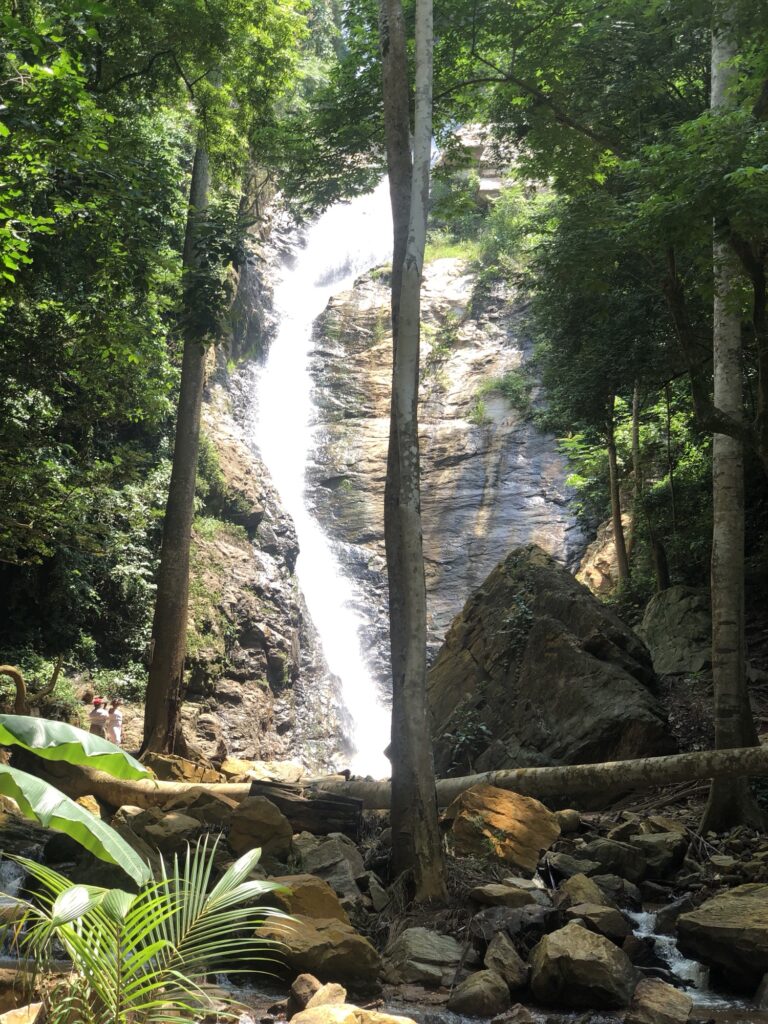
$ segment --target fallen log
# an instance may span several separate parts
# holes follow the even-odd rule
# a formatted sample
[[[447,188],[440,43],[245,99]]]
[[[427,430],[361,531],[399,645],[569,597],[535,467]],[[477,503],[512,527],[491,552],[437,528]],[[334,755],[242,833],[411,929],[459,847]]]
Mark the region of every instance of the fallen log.
[[[288,820],[296,831],[308,831],[315,835],[326,835],[339,831],[355,839],[359,836],[362,823],[363,800],[347,795],[326,792],[318,788],[304,789],[297,785],[258,780],[250,784],[249,796],[263,796],[272,802]]]
[[[479,784],[493,785],[546,801],[569,802],[608,794],[666,786],[675,783],[729,777],[768,777],[768,746],[699,752],[596,764],[502,770],[437,781],[438,805],[446,806],[463,791]],[[250,794],[252,783],[193,783],[119,780],[100,772],[35,758],[36,768],[28,769],[47,778],[72,797],[91,795],[114,807],[133,805],[142,807],[163,806],[181,793],[198,787],[240,801]],[[332,793],[361,800],[366,809],[386,809],[390,805],[390,781],[353,780],[345,783],[323,780],[320,788],[306,787],[306,794]]]

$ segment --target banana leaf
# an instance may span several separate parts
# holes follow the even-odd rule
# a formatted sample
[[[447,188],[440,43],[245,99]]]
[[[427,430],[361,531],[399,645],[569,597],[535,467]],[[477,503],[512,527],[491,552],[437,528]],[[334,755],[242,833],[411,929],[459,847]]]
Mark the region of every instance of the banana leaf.
[[[139,885],[145,884],[152,876],[149,867],[116,831],[55,788],[42,780],[12,767],[0,764],[0,793],[15,800],[25,817],[69,836],[98,858],[121,868]]]
[[[151,778],[151,772],[119,747],[102,738],[66,723],[29,716],[0,714],[0,746],[18,746],[48,760],[65,761],[71,764],[104,771],[116,778],[134,780]]]

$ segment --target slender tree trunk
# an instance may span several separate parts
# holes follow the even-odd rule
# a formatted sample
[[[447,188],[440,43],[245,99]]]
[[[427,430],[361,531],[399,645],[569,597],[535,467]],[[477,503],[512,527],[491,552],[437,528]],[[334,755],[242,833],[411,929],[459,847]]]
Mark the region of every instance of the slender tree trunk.
[[[716,748],[744,747],[758,742],[751,714],[746,682],[744,612],[744,444],[728,434],[715,433],[713,443],[713,535],[711,569],[713,666]],[[735,297],[738,281],[738,265],[725,232],[716,224],[713,247],[714,309],[713,338],[714,406],[738,421],[743,418],[741,319]],[[718,831],[755,819],[756,809],[749,793],[747,779],[713,781],[701,829]],[[733,63],[738,49],[728,23],[728,8],[715,6],[716,23],[712,34],[712,109],[720,109],[732,106],[731,92],[737,73]]]
[[[617,454],[615,440],[614,421],[615,396],[611,396],[609,404],[609,414],[607,424],[606,437],[609,471],[609,485],[611,505],[611,513],[619,581],[620,585],[626,584],[630,577],[628,554],[623,526],[618,471]]]
[[[640,413],[641,409],[640,390],[636,381],[633,391],[632,412],[631,441],[633,488],[633,523],[637,524],[645,511],[640,436]],[[627,561],[631,564],[635,543],[637,530],[633,529],[626,544],[627,550]],[[651,534],[650,521],[646,515]]]
[[[408,193],[404,183],[408,140],[407,68],[404,22],[399,0],[382,0],[381,17],[386,123],[394,227],[393,288],[393,381],[388,478],[385,499],[385,532],[388,564],[393,683],[392,754],[392,800],[393,858],[395,870],[413,870],[416,901],[441,900],[446,896],[426,695],[426,602],[420,505],[418,405],[421,279],[426,235],[431,147],[432,61],[432,0],[417,2],[414,158]],[[407,241],[403,247],[404,210],[408,210]]]
[[[161,752],[173,750],[182,688],[187,629],[190,551],[206,353],[204,343],[190,323],[184,344],[172,471],[163,529],[162,549],[152,633],[152,653],[145,710],[143,749]],[[200,225],[206,213],[210,178],[207,151],[199,143],[194,158],[183,258],[184,271],[194,270],[198,264],[197,243]]]

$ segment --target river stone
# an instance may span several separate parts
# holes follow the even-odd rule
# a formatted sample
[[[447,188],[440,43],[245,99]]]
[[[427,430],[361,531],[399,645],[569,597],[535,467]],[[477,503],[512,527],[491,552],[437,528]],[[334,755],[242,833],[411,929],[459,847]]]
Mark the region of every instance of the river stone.
[[[200,824],[213,825],[223,829],[229,825],[233,812],[238,806],[237,801],[211,791],[201,787],[194,787],[180,794],[164,806],[166,810],[175,810],[180,811],[196,819]]]
[[[669,754],[676,749],[662,710],[651,690],[655,682],[650,658],[644,644],[562,566],[535,545],[518,548],[496,567],[454,620],[428,676],[428,696],[433,725],[437,774],[449,775],[455,760],[456,736],[466,734],[468,714],[482,726],[473,755],[477,771],[541,764],[572,764]]]
[[[348,916],[334,891],[326,881],[309,874],[298,874],[273,877],[269,880],[285,887],[288,891],[265,894],[264,901],[268,901],[291,915],[301,915],[312,918],[334,918],[346,924],[350,924]]]
[[[302,832],[294,839],[293,848],[304,872],[315,875],[327,881],[337,894],[345,900],[355,904],[361,899],[361,893],[356,880],[365,878],[366,874],[363,858],[352,840],[340,833],[333,833],[323,837],[316,837],[307,832]]]
[[[602,865],[597,861],[573,856],[564,852],[548,853],[547,863],[557,875],[563,878],[568,878],[578,875],[592,875],[601,871]]]
[[[561,917],[557,909],[536,905],[519,908],[492,907],[481,911],[472,918],[469,925],[469,934],[474,943],[481,951],[501,932],[505,933],[513,942],[518,950],[525,953],[534,946],[544,934],[557,928],[561,923]]]
[[[637,985],[624,1024],[684,1024],[688,1021],[693,1004],[692,998],[673,986],[654,978],[643,978]]]
[[[288,1020],[306,1008],[312,996],[322,988],[322,983],[312,975],[307,973],[302,973],[296,977],[291,984],[285,1008],[286,1016]]]
[[[594,881],[583,874],[576,874],[562,881],[555,896],[555,905],[564,909],[577,904],[588,904],[606,906],[614,906],[600,887]]]
[[[529,966],[522,960],[510,938],[504,933],[499,933],[492,940],[486,952],[483,963],[486,968],[495,972],[503,978],[510,990],[524,988],[527,983],[530,972]]]
[[[469,976],[454,989],[447,1003],[448,1010],[458,1014],[476,1017],[492,1017],[503,1012],[510,1007],[511,1003],[509,988],[505,980],[493,970],[482,970]]]
[[[343,986],[334,982],[330,982],[319,987],[310,997],[306,1005],[306,1009],[310,1009],[318,1006],[338,1004],[343,1004],[346,1002],[347,992]]]
[[[637,886],[625,878],[615,874],[594,874],[591,879],[600,889],[608,900],[621,907],[628,907],[632,909],[641,909],[641,893]]]
[[[585,856],[601,865],[604,873],[613,873],[632,882],[637,882],[643,879],[646,872],[646,858],[643,852],[631,844],[600,838],[586,844],[583,849]]]
[[[498,883],[490,883],[478,886],[470,890],[469,897],[478,903],[494,906],[520,907],[541,902],[534,891],[527,891],[517,887]]]
[[[529,1010],[520,1003],[514,1005],[508,1010],[492,1019],[491,1024],[536,1024],[536,1021]]]
[[[531,959],[532,970],[531,987],[534,996],[545,1004],[573,1008],[623,1008],[629,1003],[636,981],[636,972],[626,954],[607,939],[573,922],[559,930],[544,937],[532,952]]]
[[[677,922],[678,946],[685,955],[699,960],[708,965],[732,987],[752,994],[768,969],[768,884],[745,884],[719,894],[692,911],[679,915]]]
[[[579,811],[571,808],[556,810],[555,813],[562,834],[570,834],[578,831],[581,824],[581,815]]]
[[[264,797],[258,796],[250,796],[243,799],[232,814],[230,831],[228,837],[230,846],[239,856],[256,847],[261,847],[263,852],[282,860],[290,854],[293,831],[290,823],[277,807]]]
[[[462,957],[462,945],[454,938],[420,927],[407,928],[388,944],[383,954],[383,959],[386,979],[392,984],[417,983],[432,985],[450,984]]]
[[[566,910],[565,914],[566,920],[577,920],[584,924],[588,929],[602,935],[620,945],[632,930],[624,917],[618,910],[592,903],[575,904]]]
[[[646,607],[641,625],[638,632],[649,648],[655,671],[660,674],[698,673],[711,666],[711,621],[709,597],[706,592],[676,584],[654,595]]]
[[[452,802],[445,812],[444,819],[451,822],[451,842],[456,856],[495,857],[529,874],[535,871],[542,852],[547,850],[561,833],[555,815],[539,801],[510,791],[487,785],[477,785],[463,792]]]
[[[677,832],[658,832],[632,836],[629,842],[645,856],[648,873],[653,876],[660,877],[668,874],[679,866],[682,862],[686,852],[688,844],[684,836]]]
[[[290,922],[267,918],[256,930],[257,937],[280,943],[270,951],[270,956],[278,963],[272,963],[270,970],[288,976],[303,973],[310,973],[322,981],[339,981],[362,986],[372,986],[377,980],[381,966],[378,953],[368,940],[359,934],[349,925],[335,918],[312,918],[297,913]]]
[[[16,1008],[0,1014],[0,1024],[44,1024],[46,1013],[43,1002],[36,1003]]]
[[[330,1004],[306,1009],[295,1015],[292,1019],[293,1024],[416,1024],[409,1018],[397,1016],[386,1013],[363,1009],[351,1004]]]

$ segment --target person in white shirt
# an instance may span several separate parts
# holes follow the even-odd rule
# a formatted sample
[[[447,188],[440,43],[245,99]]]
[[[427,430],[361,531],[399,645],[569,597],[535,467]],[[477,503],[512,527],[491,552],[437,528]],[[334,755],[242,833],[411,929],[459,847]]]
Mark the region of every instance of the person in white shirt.
[[[93,708],[89,714],[90,729],[90,733],[104,738],[108,715],[107,709],[101,697],[93,697]]]
[[[119,699],[113,699],[109,707],[106,723],[105,738],[115,744],[120,746],[122,738],[122,729],[123,713],[120,707],[121,703]]]

